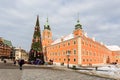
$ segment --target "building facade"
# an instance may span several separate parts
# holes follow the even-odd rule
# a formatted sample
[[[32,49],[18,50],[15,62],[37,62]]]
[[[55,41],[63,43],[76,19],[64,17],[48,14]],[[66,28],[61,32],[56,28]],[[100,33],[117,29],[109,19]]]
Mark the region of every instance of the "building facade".
[[[15,60],[24,59],[25,61],[29,61],[28,60],[29,57],[27,52],[23,49],[19,48],[15,48]]]
[[[82,28],[82,26],[79,21],[78,19],[76,26],[75,24],[75,28],[72,33],[66,36],[59,38],[55,40],[52,39],[52,32],[50,28],[50,26],[48,22],[48,18],[45,25],[44,24],[44,29],[42,33],[42,42],[44,51],[45,59],[46,61],[53,60],[54,63],[57,64],[62,64],[67,65],[69,63],[71,65],[97,65],[106,64],[114,62],[118,61],[116,62],[120,63],[120,51],[112,51],[106,47],[103,43],[97,42],[94,38],[92,39],[88,37]]]
[[[2,38],[0,38],[0,58],[10,58],[12,51],[12,45],[11,41],[6,40]]]

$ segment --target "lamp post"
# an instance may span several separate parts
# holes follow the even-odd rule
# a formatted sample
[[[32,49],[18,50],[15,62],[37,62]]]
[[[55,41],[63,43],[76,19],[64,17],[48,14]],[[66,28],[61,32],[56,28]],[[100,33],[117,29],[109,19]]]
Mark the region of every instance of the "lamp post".
[[[69,61],[70,51],[68,51],[67,54],[67,68],[69,68],[69,63],[70,59]]]

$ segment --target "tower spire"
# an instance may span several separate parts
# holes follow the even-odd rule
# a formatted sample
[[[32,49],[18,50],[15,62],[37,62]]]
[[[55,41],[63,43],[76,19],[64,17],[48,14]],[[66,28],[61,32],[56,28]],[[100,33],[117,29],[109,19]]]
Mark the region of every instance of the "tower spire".
[[[78,18],[77,22],[79,23],[80,22],[79,19],[79,12],[78,14]]]
[[[39,15],[37,15],[36,26],[39,26]]]
[[[48,16],[45,24],[44,26],[44,30],[45,29],[51,30],[50,26],[48,22]]]
[[[79,12],[78,14],[78,18],[76,26],[75,24],[75,29],[82,29],[82,25],[80,23],[79,16]]]

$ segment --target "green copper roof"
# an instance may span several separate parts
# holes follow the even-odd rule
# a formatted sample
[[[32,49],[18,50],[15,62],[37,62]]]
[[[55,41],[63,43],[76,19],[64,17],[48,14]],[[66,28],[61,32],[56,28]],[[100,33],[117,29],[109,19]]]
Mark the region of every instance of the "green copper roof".
[[[82,29],[82,24],[81,26],[80,22],[78,18],[77,23],[75,26],[75,29]]]
[[[51,29],[48,22],[48,17],[47,20],[44,26],[44,30],[45,29],[51,30]]]
[[[2,42],[10,47],[12,47],[12,45],[11,41],[5,40]]]

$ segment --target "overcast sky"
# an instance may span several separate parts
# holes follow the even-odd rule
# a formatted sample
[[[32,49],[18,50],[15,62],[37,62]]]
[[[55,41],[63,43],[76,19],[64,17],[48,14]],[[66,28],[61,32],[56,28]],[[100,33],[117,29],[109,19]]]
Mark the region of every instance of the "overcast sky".
[[[120,46],[120,21],[120,0],[0,0],[0,37],[2,37],[5,39],[12,41],[13,46],[17,47],[21,46],[24,49],[28,51],[29,51],[31,45],[32,39],[33,34],[36,20],[36,16],[39,15],[40,24],[41,30],[42,31],[48,15],[49,21],[49,23],[51,27],[51,29],[53,33],[53,38],[55,39],[65,35],[67,35],[73,32],[74,28],[75,25],[78,18],[78,12],[79,14],[79,19],[84,31],[87,32],[88,36],[92,38],[93,37],[95,37],[96,40],[100,42],[102,42],[107,45],[118,45]]]

